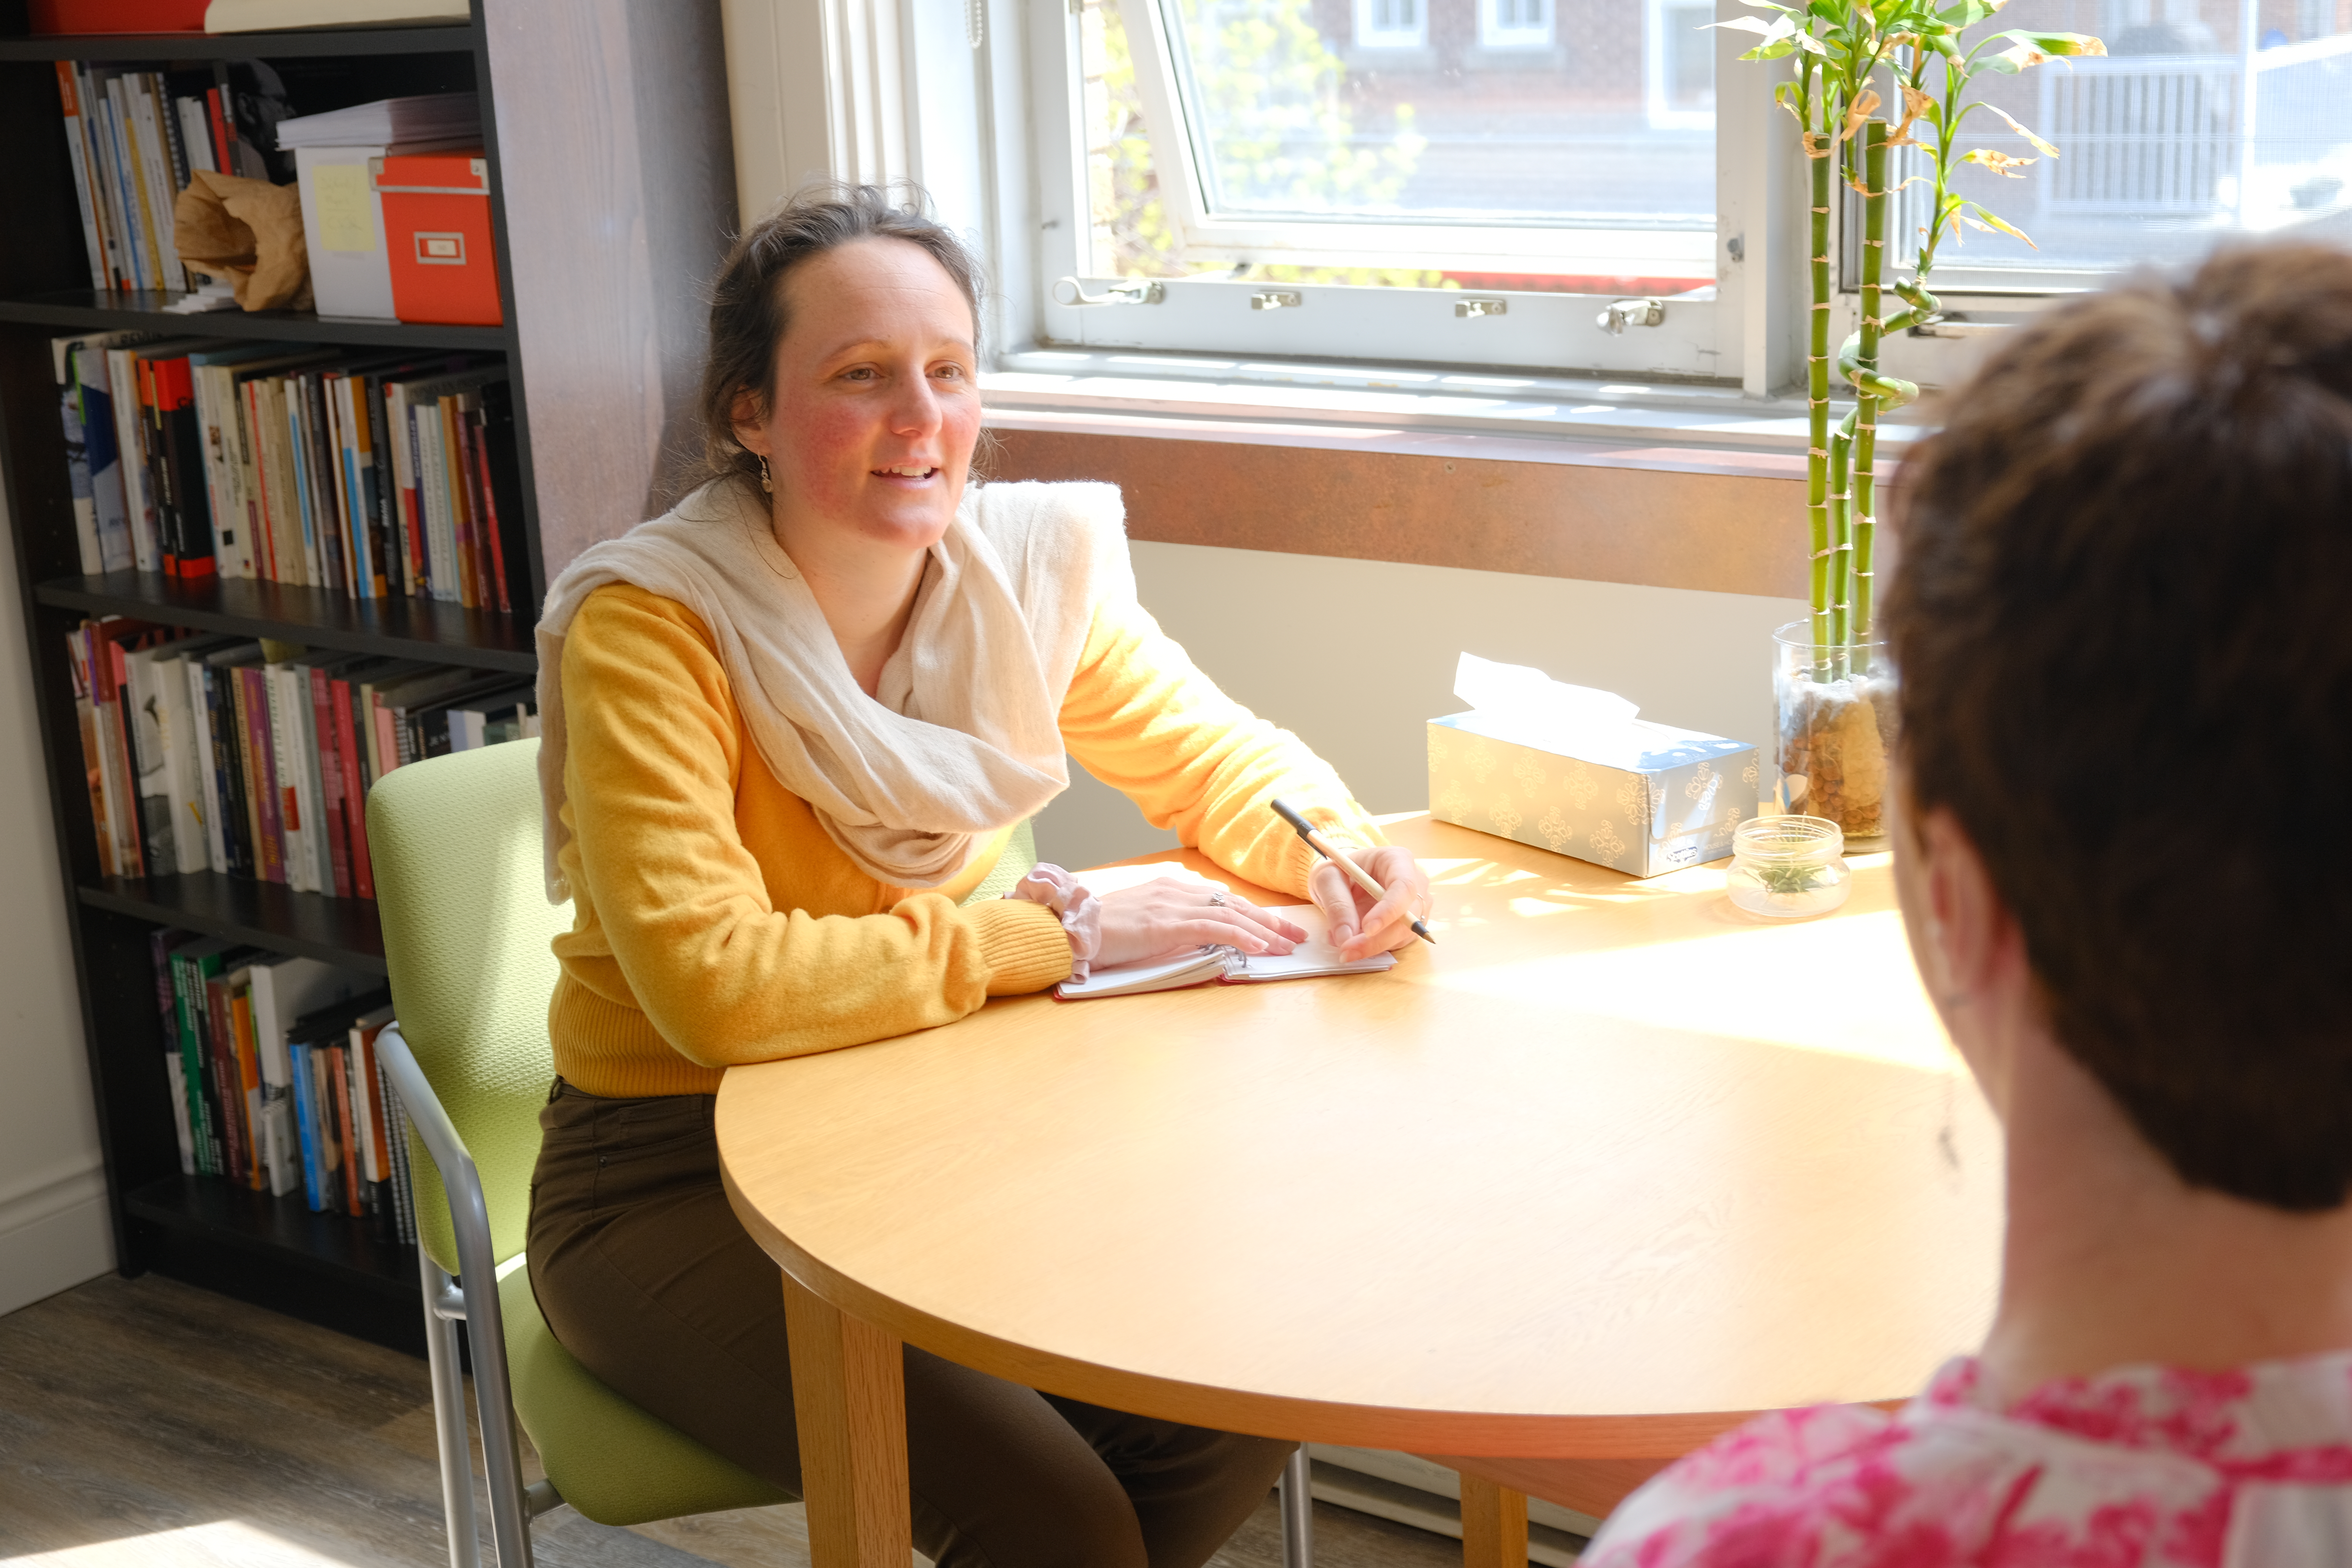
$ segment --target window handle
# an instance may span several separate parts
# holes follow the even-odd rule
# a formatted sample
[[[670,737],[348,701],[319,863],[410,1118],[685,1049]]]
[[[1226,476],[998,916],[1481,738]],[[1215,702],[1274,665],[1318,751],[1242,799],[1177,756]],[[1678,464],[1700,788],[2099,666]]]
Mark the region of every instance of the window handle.
[[[1303,301],[1301,294],[1296,290],[1277,289],[1255,291],[1249,299],[1252,310],[1262,310],[1301,308]]]
[[[1052,291],[1055,301],[1067,307],[1158,304],[1165,300],[1165,289],[1160,281],[1148,279],[1130,279],[1113,285],[1099,294],[1089,294],[1076,276],[1066,276],[1056,281]],[[1064,289],[1066,284],[1070,297],[1064,299]]]
[[[1662,324],[1665,315],[1665,305],[1656,298],[1613,300],[1596,318],[1596,326],[1614,335],[1622,335],[1627,326],[1655,327]]]

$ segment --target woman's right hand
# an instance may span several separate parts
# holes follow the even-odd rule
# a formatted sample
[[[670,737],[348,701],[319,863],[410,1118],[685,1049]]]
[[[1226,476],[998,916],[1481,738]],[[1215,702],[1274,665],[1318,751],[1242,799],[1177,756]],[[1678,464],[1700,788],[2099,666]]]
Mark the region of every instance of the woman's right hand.
[[[1247,953],[1287,953],[1308,935],[1305,930],[1230,892],[1203,882],[1164,878],[1099,897],[1101,944],[1094,963],[1106,966],[1141,961],[1209,945],[1231,945]]]

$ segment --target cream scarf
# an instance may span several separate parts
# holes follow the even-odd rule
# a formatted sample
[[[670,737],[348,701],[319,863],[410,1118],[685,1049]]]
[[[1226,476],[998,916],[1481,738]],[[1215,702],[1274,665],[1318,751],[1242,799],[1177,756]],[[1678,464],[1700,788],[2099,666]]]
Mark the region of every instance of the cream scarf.
[[[807,801],[834,841],[866,873],[893,887],[937,887],[963,869],[976,837],[1030,817],[1068,784],[1057,716],[1099,604],[1135,596],[1118,489],[1107,484],[1025,482],[968,487],[946,535],[931,549],[908,627],[871,699],[857,686],[809,587],[773,537],[766,510],[738,483],[708,484],[669,513],[583,552],[551,584],[536,633],[545,873],[551,903],[572,897],[557,857],[570,836],[564,823],[566,734],[561,679],[564,634],[589,593],[621,581],[684,605],[709,631],[754,747],[782,786]]]

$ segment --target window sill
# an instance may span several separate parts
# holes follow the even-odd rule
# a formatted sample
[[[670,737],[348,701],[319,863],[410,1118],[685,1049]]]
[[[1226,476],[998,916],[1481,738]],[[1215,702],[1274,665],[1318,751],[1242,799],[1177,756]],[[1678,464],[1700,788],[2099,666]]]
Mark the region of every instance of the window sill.
[[[1617,387],[1605,414],[1571,398],[1600,394],[1601,385],[1509,378],[1508,396],[1486,396],[1420,372],[1407,392],[1381,375],[1298,367],[1292,384],[1107,374],[1108,355],[1068,355],[1051,373],[1020,365],[982,377],[987,426],[998,436],[982,467],[995,479],[1098,480],[1121,488],[1131,540],[1798,599],[1806,592],[1805,425],[1801,403],[1757,404],[1713,387]],[[1891,431],[1879,472],[1886,476],[1912,428]]]
[[[998,429],[1148,437],[1781,479],[1803,476],[1808,437],[1805,405],[1799,398],[1750,399],[1735,388],[1354,366],[1283,365],[1102,350],[1029,349],[1004,355],[999,369],[980,377],[990,426]],[[1897,416],[1880,426],[1881,473],[1885,473],[1924,427]],[[1843,417],[1850,405],[1832,403],[1832,417]]]

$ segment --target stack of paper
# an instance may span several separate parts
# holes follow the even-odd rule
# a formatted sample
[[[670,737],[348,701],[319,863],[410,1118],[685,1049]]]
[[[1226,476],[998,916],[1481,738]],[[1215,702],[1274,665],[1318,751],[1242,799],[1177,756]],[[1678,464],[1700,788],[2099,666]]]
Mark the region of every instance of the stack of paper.
[[[481,127],[478,95],[470,90],[390,99],[281,121],[277,127],[278,144],[284,150],[327,147],[374,147],[419,142],[463,143],[479,142]]]

